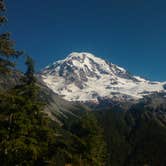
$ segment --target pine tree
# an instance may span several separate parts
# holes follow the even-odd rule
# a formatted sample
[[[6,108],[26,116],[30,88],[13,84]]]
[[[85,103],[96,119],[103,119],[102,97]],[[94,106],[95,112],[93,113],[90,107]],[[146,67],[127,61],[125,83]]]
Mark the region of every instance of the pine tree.
[[[34,67],[34,63],[33,59],[29,56],[27,56],[25,63],[26,67],[27,65],[27,70],[24,75],[22,79],[21,80],[23,84],[22,83],[24,94],[21,95],[23,95],[28,99],[30,99],[34,101],[38,98],[37,95],[39,92],[39,87],[37,85],[36,81],[37,81],[34,75],[35,71]]]
[[[14,49],[14,40],[13,42],[10,38],[10,34],[9,32],[5,32],[2,34],[0,34],[0,73],[9,73],[11,70],[15,65],[15,64],[11,59],[11,58],[15,58],[19,57],[22,53],[21,51],[18,51]],[[7,19],[3,14],[5,11],[6,10],[4,0],[0,0],[0,26],[3,26],[7,21]]]
[[[4,2],[4,0],[0,0],[0,12],[4,12],[6,10]],[[1,15],[0,18],[0,24],[2,24],[7,21],[6,17]]]
[[[1,100],[0,107],[1,115],[4,115],[4,119],[0,121],[0,163],[5,166],[12,165],[44,165],[47,163],[52,163],[52,158],[54,158],[54,154],[49,154],[49,149],[50,145],[54,144],[55,140],[55,133],[49,126],[49,121],[47,117],[44,113],[44,104],[40,102],[39,97],[39,88],[36,84],[36,80],[34,74],[34,70],[33,61],[29,56],[26,61],[27,70],[23,78],[23,82],[21,85],[17,86],[13,89],[8,91],[8,95],[3,99]]]

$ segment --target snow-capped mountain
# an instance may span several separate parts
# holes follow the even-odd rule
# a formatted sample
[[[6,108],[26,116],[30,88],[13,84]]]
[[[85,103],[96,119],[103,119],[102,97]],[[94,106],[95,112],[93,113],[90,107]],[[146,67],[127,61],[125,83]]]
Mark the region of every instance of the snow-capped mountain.
[[[137,100],[144,97],[146,95],[156,92],[165,92],[166,85],[165,87],[166,82],[153,82],[149,81],[137,76],[132,75],[124,69],[114,64],[108,62],[104,60],[89,53],[84,52],[80,53],[74,52],[69,55],[63,60],[58,61],[53,63],[52,65],[48,66],[41,71],[40,75],[42,79],[46,84],[50,88],[56,93],[60,95],[65,99],[71,101],[85,101],[83,102],[89,101],[98,102],[99,99],[103,98],[103,99],[126,100]]]

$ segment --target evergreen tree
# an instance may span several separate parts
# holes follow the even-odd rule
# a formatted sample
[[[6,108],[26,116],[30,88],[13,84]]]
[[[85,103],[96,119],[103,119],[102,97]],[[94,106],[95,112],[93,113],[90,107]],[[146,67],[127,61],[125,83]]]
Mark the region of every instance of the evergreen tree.
[[[0,12],[4,12],[6,8],[5,7],[4,0],[0,0]],[[0,16],[0,24],[2,24],[6,22],[7,20],[5,16],[1,15]]]
[[[26,79],[27,84],[34,84],[36,82],[36,78],[34,76],[35,71],[34,66],[34,62],[32,58],[28,56],[25,63],[28,67],[26,73],[25,74],[27,81]]]
[[[19,56],[23,53],[14,49],[14,40],[13,42],[10,38],[10,34],[9,32],[5,32],[2,34],[0,34],[0,73],[7,73],[11,71],[11,67],[12,69],[15,65],[16,64],[12,61],[8,59],[15,58],[19,57]],[[7,19],[3,14],[4,13],[6,8],[5,9],[5,4],[3,0],[1,0],[0,3],[0,26],[2,26],[6,23]]]
[[[32,58],[28,57],[26,62],[27,66],[27,71],[23,79],[24,80],[23,84],[18,86],[13,89],[8,91],[8,95],[3,99],[1,100],[0,107],[1,114],[6,118],[1,119],[0,124],[1,122],[0,129],[0,163],[5,166],[12,165],[46,165],[47,163],[51,164],[55,154],[49,154],[49,149],[50,145],[54,144],[55,140],[55,133],[51,128],[50,130],[49,121],[43,110],[45,106],[40,101],[38,96],[39,88],[36,84],[34,73],[34,68]]]

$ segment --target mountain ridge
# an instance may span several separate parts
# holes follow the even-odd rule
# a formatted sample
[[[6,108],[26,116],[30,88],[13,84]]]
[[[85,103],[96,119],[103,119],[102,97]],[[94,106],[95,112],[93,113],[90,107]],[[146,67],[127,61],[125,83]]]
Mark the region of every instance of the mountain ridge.
[[[41,78],[46,84],[46,85],[56,93],[61,96],[65,99],[71,101],[81,101],[83,102],[90,101],[98,103],[100,97],[101,98],[112,99],[124,101],[134,100],[138,100],[149,94],[161,92],[165,92],[165,86],[166,82],[162,82],[152,81],[147,80],[138,76],[131,75],[128,71],[121,67],[104,60],[90,53],[84,52],[79,53],[73,52],[67,56],[64,60],[60,60],[55,62],[51,65],[44,68],[39,74]]]

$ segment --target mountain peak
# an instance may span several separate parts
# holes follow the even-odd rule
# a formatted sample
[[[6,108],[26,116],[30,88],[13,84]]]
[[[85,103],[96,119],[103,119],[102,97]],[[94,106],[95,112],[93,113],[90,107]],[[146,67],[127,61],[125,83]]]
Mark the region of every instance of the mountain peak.
[[[101,65],[107,65],[107,62],[104,60],[98,57],[97,57],[94,55],[90,53],[86,52],[79,52],[81,53],[77,52],[73,52],[67,56],[68,57],[64,59],[65,63],[67,61],[72,62],[74,63],[72,64],[77,66],[79,61],[80,65],[79,63],[80,67],[83,67],[83,65],[91,67],[90,66],[93,64],[91,63],[95,63]]]
[[[68,57],[69,58],[73,57],[77,57],[84,58],[84,57],[93,58],[96,56],[91,53],[87,52],[73,52],[69,54]]]
[[[98,100],[98,98],[110,98],[110,99],[114,98],[123,99],[127,99],[131,100],[132,99],[136,100],[141,98],[145,95],[156,92],[165,91],[164,83],[156,82],[151,82],[142,78],[134,76],[129,73],[124,69],[114,64],[108,62],[90,53],[84,52],[73,52],[67,56],[64,60],[62,60],[55,62],[51,66],[47,66],[41,73],[41,76],[43,80],[47,85],[49,87],[55,92],[60,95],[62,95],[65,99],[75,101],[77,100],[80,101]]]

